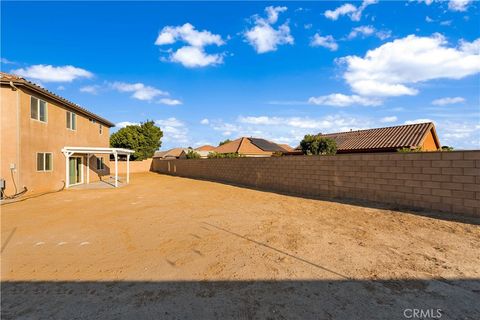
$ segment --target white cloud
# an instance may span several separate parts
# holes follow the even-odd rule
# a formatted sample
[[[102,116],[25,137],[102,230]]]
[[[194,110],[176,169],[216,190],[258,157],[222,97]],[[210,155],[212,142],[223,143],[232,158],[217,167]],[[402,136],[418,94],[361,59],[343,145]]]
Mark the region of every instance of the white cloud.
[[[350,39],[357,37],[359,35],[368,36],[372,35],[375,31],[375,28],[371,26],[361,26],[353,28],[348,37]]]
[[[480,38],[479,38],[472,42],[468,42],[462,39],[461,41],[460,39],[460,48],[463,52],[475,55],[480,55]]]
[[[80,88],[79,91],[81,92],[93,94],[95,95],[98,94],[98,90],[100,89],[100,86],[96,85],[88,85],[90,86],[85,86]]]
[[[354,27],[347,37],[348,39],[352,39],[357,37],[358,36],[367,37],[373,35],[377,36],[379,39],[384,40],[390,37],[391,37],[391,31],[387,30],[376,30],[373,26],[367,25],[364,26]]]
[[[242,116],[238,117],[235,124],[227,123],[216,123],[214,130],[222,131],[228,127],[234,128],[229,132],[233,138],[241,136],[248,136],[261,137],[279,143],[287,143],[295,147],[305,134],[322,132],[322,133],[342,131],[347,131],[351,129],[360,129],[368,127],[372,123],[368,119],[358,118],[345,115],[330,115],[315,118],[309,117],[284,117],[268,116]]]
[[[442,98],[434,100],[432,102],[433,105],[437,105],[442,106],[450,104],[456,104],[465,102],[465,99],[462,97],[444,97],[446,98]]]
[[[466,11],[469,5],[472,1],[470,0],[450,0],[448,4],[448,8],[452,11],[457,11],[462,12]]]
[[[223,64],[223,55],[219,54],[207,54],[202,47],[188,46],[184,46],[175,51],[171,53],[170,57],[170,61],[180,63],[184,66],[190,68],[205,67],[211,65]]]
[[[380,119],[380,122],[385,123],[390,123],[395,122],[399,119],[395,116],[386,116],[388,117],[384,117]]]
[[[436,21],[434,20],[428,16],[426,16],[425,21],[429,23]]]
[[[209,124],[210,120],[209,122],[209,119],[205,118],[201,120],[200,123],[205,125]]]
[[[174,117],[169,117],[171,118],[156,120],[155,122],[161,129],[164,135],[162,140],[173,146],[178,147],[189,142],[188,133],[188,129],[184,123]]]
[[[308,102],[311,104],[332,106],[339,107],[344,107],[353,105],[372,106],[377,106],[382,104],[381,100],[374,98],[364,97],[356,95],[346,95],[338,93],[327,95],[324,96],[314,97],[309,98]]]
[[[15,62],[14,62],[2,57],[1,59],[0,57],[0,63],[3,64],[15,64]]]
[[[177,99],[163,98],[159,100],[158,103],[168,105],[174,106],[177,105],[181,105],[182,103],[183,102]]]
[[[442,145],[452,146],[457,149],[480,149],[480,126],[478,122],[472,121],[456,122],[458,121],[447,121],[438,124],[437,131]]]
[[[250,29],[244,32],[244,37],[249,44],[255,48],[256,52],[260,54],[272,51],[276,51],[279,45],[292,44],[294,43],[294,39],[290,33],[290,29],[287,21],[276,29],[271,26],[278,21],[278,14],[287,10],[287,7],[270,7],[272,6],[265,8],[267,15],[266,19],[256,16],[254,17],[255,25]]]
[[[275,24],[278,20],[279,13],[287,11],[287,7],[278,7],[268,6],[270,7],[266,7],[265,10],[267,14],[267,19],[268,23],[273,24]]]
[[[179,127],[183,127],[184,125],[184,123],[174,117],[170,117],[170,118],[158,120],[155,121],[156,124],[163,126]]]
[[[421,123],[434,122],[433,120],[426,118],[419,118],[421,119],[408,120],[403,123],[407,125],[412,124],[417,124]]]
[[[115,82],[110,85],[114,89],[121,92],[131,92],[133,98],[144,101],[150,101],[154,98],[158,96],[165,96],[169,95],[168,92],[163,91],[153,87],[144,85],[143,83],[131,83],[119,82]]]
[[[356,12],[357,8],[353,5],[348,3],[339,7],[334,10],[328,10],[324,12],[325,17],[332,20],[337,20],[340,16],[353,13]]]
[[[360,21],[363,12],[367,6],[378,3],[378,0],[364,0],[360,6],[358,7],[348,3],[343,5],[339,7],[334,10],[328,10],[324,12],[324,16],[329,19],[333,20],[337,20],[340,16],[347,15],[353,21]]]
[[[354,92],[368,96],[387,96],[416,95],[418,90],[409,85],[430,80],[442,78],[459,79],[480,72],[480,55],[471,52],[478,46],[478,39],[471,43],[462,41],[459,48],[448,47],[445,38],[438,34],[428,37],[419,37],[412,35],[386,43],[375,49],[369,50],[363,58],[356,56],[348,56],[338,60],[346,65],[346,70],[343,76]]]
[[[338,49],[338,45],[333,37],[334,36],[329,35],[325,36],[320,36],[317,32],[312,39],[310,45],[314,47],[321,46],[327,48],[331,51],[335,51]]]
[[[11,73],[30,79],[38,80],[44,82],[71,82],[79,78],[92,78],[94,74],[84,69],[75,67],[70,65],[64,66],[60,66],[56,67],[51,65],[41,65],[33,65],[26,68],[22,68],[11,70]]]
[[[63,86],[61,85],[57,87],[57,90],[62,91],[64,91],[66,88]]]
[[[171,26],[164,27],[160,32],[154,44],[160,46],[167,45],[171,45],[179,41],[187,44],[174,51],[175,50],[170,49],[166,51],[169,52],[169,57],[165,59],[168,61],[180,63],[184,66],[190,68],[204,67],[223,63],[223,54],[210,54],[205,51],[205,47],[210,45],[223,46],[225,43],[219,34],[214,34],[207,30],[199,31],[190,23],[185,23],[184,25],[175,27]]]
[[[221,47],[224,43],[220,35],[214,34],[209,31],[205,30],[201,31],[195,30],[195,27],[189,23],[185,23],[184,25],[175,27],[169,26],[164,27],[160,32],[155,42],[156,45],[174,44],[177,41],[182,41],[192,46],[198,47],[202,47],[214,44]]]
[[[135,122],[123,121],[125,122],[120,122],[115,125],[115,127],[121,128],[125,128],[125,127],[134,125],[137,126],[141,124]]]

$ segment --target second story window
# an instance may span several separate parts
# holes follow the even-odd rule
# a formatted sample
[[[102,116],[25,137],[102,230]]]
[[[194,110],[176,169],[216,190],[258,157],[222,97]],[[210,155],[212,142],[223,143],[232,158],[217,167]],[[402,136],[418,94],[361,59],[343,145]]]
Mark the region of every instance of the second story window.
[[[46,102],[35,97],[31,96],[31,119],[33,119],[44,122],[47,122],[47,104]]]
[[[66,125],[68,129],[72,130],[76,130],[76,114],[73,112],[67,111],[66,114]]]
[[[99,125],[99,134],[102,134],[103,132],[103,127],[100,123]]]

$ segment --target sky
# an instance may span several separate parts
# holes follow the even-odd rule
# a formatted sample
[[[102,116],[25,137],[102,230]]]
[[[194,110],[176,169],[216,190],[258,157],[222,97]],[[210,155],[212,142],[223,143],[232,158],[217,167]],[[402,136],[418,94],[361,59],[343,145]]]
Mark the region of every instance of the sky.
[[[127,125],[154,119],[164,132],[161,149],[209,144],[216,145],[221,141],[246,136],[261,137],[296,147],[305,134],[326,133],[431,121],[435,123],[441,144],[461,149],[480,149],[480,3],[466,0],[446,1],[364,1],[281,2],[26,2],[1,2],[1,70],[22,76],[118,124],[111,132]]]

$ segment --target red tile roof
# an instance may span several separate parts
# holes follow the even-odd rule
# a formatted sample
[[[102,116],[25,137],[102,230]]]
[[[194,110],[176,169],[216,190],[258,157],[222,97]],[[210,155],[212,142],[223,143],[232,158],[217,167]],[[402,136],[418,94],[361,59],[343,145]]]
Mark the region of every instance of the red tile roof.
[[[412,148],[421,147],[427,133],[433,130],[433,136],[439,147],[440,145],[435,130],[434,124],[430,122],[423,123],[371,129],[325,134],[321,136],[335,140],[337,144],[337,152],[348,151],[352,152],[371,151],[385,151],[396,150],[402,148]]]
[[[198,147],[194,150],[201,151],[211,151],[215,149],[215,147],[210,145],[205,145]]]
[[[267,140],[258,138],[251,138],[243,137],[232,141],[228,142],[214,149],[213,151],[219,153],[230,153],[249,154],[270,155],[274,152],[286,152],[288,151],[277,144]]]

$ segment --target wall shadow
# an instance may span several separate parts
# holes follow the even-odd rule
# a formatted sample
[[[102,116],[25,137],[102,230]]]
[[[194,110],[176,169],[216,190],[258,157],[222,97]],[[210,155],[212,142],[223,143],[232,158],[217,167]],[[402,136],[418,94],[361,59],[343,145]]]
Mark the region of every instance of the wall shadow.
[[[81,282],[2,282],[1,311],[1,319],[203,319],[406,319],[404,312],[410,313],[405,309],[420,309],[441,312],[441,319],[478,319],[480,315],[480,279],[446,281],[441,279],[431,280],[393,280],[371,281],[351,280],[311,281],[307,280],[267,281],[149,281]]]
[[[480,225],[480,217],[442,212],[440,211],[430,211],[422,209],[415,209],[410,207],[393,204],[382,203],[373,201],[345,198],[306,195],[304,194],[274,190],[235,183],[228,181],[209,179],[205,178],[189,177],[176,174],[170,174],[159,172],[151,171],[158,174],[188,179],[205,181],[224,184],[236,187],[239,187],[262,192],[274,193],[281,195],[292,196],[312,200],[317,200],[328,201],[343,204],[359,206],[369,208],[388,210],[398,211],[410,214],[442,220],[462,223],[474,225]]]

